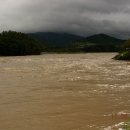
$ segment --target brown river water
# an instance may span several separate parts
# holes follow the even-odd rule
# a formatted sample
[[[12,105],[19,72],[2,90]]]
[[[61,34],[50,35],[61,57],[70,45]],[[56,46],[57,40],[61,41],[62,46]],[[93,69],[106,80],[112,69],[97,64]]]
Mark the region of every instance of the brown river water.
[[[130,62],[122,61],[116,61],[111,58],[117,54],[115,53],[95,53],[89,54],[44,54],[40,56],[7,57],[0,57],[0,130],[116,130],[119,125],[127,120],[129,115],[130,109]]]

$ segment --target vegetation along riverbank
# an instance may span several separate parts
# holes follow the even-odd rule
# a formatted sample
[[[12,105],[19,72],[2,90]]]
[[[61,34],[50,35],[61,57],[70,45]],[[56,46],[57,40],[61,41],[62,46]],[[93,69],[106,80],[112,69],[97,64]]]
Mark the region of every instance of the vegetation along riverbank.
[[[121,47],[121,49],[118,55],[115,56],[114,59],[119,60],[130,60],[130,39],[124,43]]]

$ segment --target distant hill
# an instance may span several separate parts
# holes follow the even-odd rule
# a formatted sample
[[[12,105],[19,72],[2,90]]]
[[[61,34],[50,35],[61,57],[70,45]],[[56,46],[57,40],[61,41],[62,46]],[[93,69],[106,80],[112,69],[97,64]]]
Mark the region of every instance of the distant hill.
[[[86,38],[80,41],[85,42],[86,42],[86,41],[90,43],[101,44],[106,45],[110,44],[108,45],[115,45],[113,44],[118,45],[124,42],[124,40],[118,39],[114,37],[104,34],[96,34],[98,35],[94,35]]]
[[[83,37],[72,34],[67,33],[63,33],[49,32],[38,32],[36,33],[30,33],[29,35],[37,40],[41,41],[39,42],[44,42],[46,46],[51,47],[63,47],[67,46],[74,41],[78,40],[83,39]]]
[[[38,33],[34,33],[28,34],[33,38],[34,38],[42,43],[46,46],[46,51],[51,52],[103,52],[111,52],[121,50],[119,49],[121,44],[124,43],[125,40],[123,40],[104,34],[99,34],[88,37],[84,38],[86,37],[78,36],[73,34],[65,33],[47,32],[36,32]]]
[[[76,40],[73,44],[73,48],[74,46],[77,50],[81,50],[87,52],[111,52],[118,51],[122,43],[124,43],[125,40],[118,39],[108,35],[104,34],[96,34],[98,35],[94,35],[77,41]]]

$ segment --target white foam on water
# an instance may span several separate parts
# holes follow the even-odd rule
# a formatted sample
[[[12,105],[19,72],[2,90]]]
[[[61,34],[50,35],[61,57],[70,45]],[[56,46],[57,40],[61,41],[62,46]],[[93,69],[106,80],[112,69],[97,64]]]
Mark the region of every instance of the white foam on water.
[[[106,130],[123,130],[122,126],[123,128],[123,124],[124,125],[126,124],[124,122],[120,122],[120,123],[115,124],[111,126],[109,126],[103,129]]]

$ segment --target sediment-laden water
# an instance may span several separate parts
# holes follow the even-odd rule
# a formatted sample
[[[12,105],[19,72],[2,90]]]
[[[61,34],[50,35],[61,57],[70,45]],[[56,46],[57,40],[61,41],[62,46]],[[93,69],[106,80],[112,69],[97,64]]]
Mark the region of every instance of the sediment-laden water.
[[[93,53],[91,54],[46,54],[39,56],[11,57],[0,57],[0,130],[115,130],[122,125],[122,122],[128,121],[130,110],[130,62],[120,61],[116,61],[111,58],[117,54],[113,53]]]

